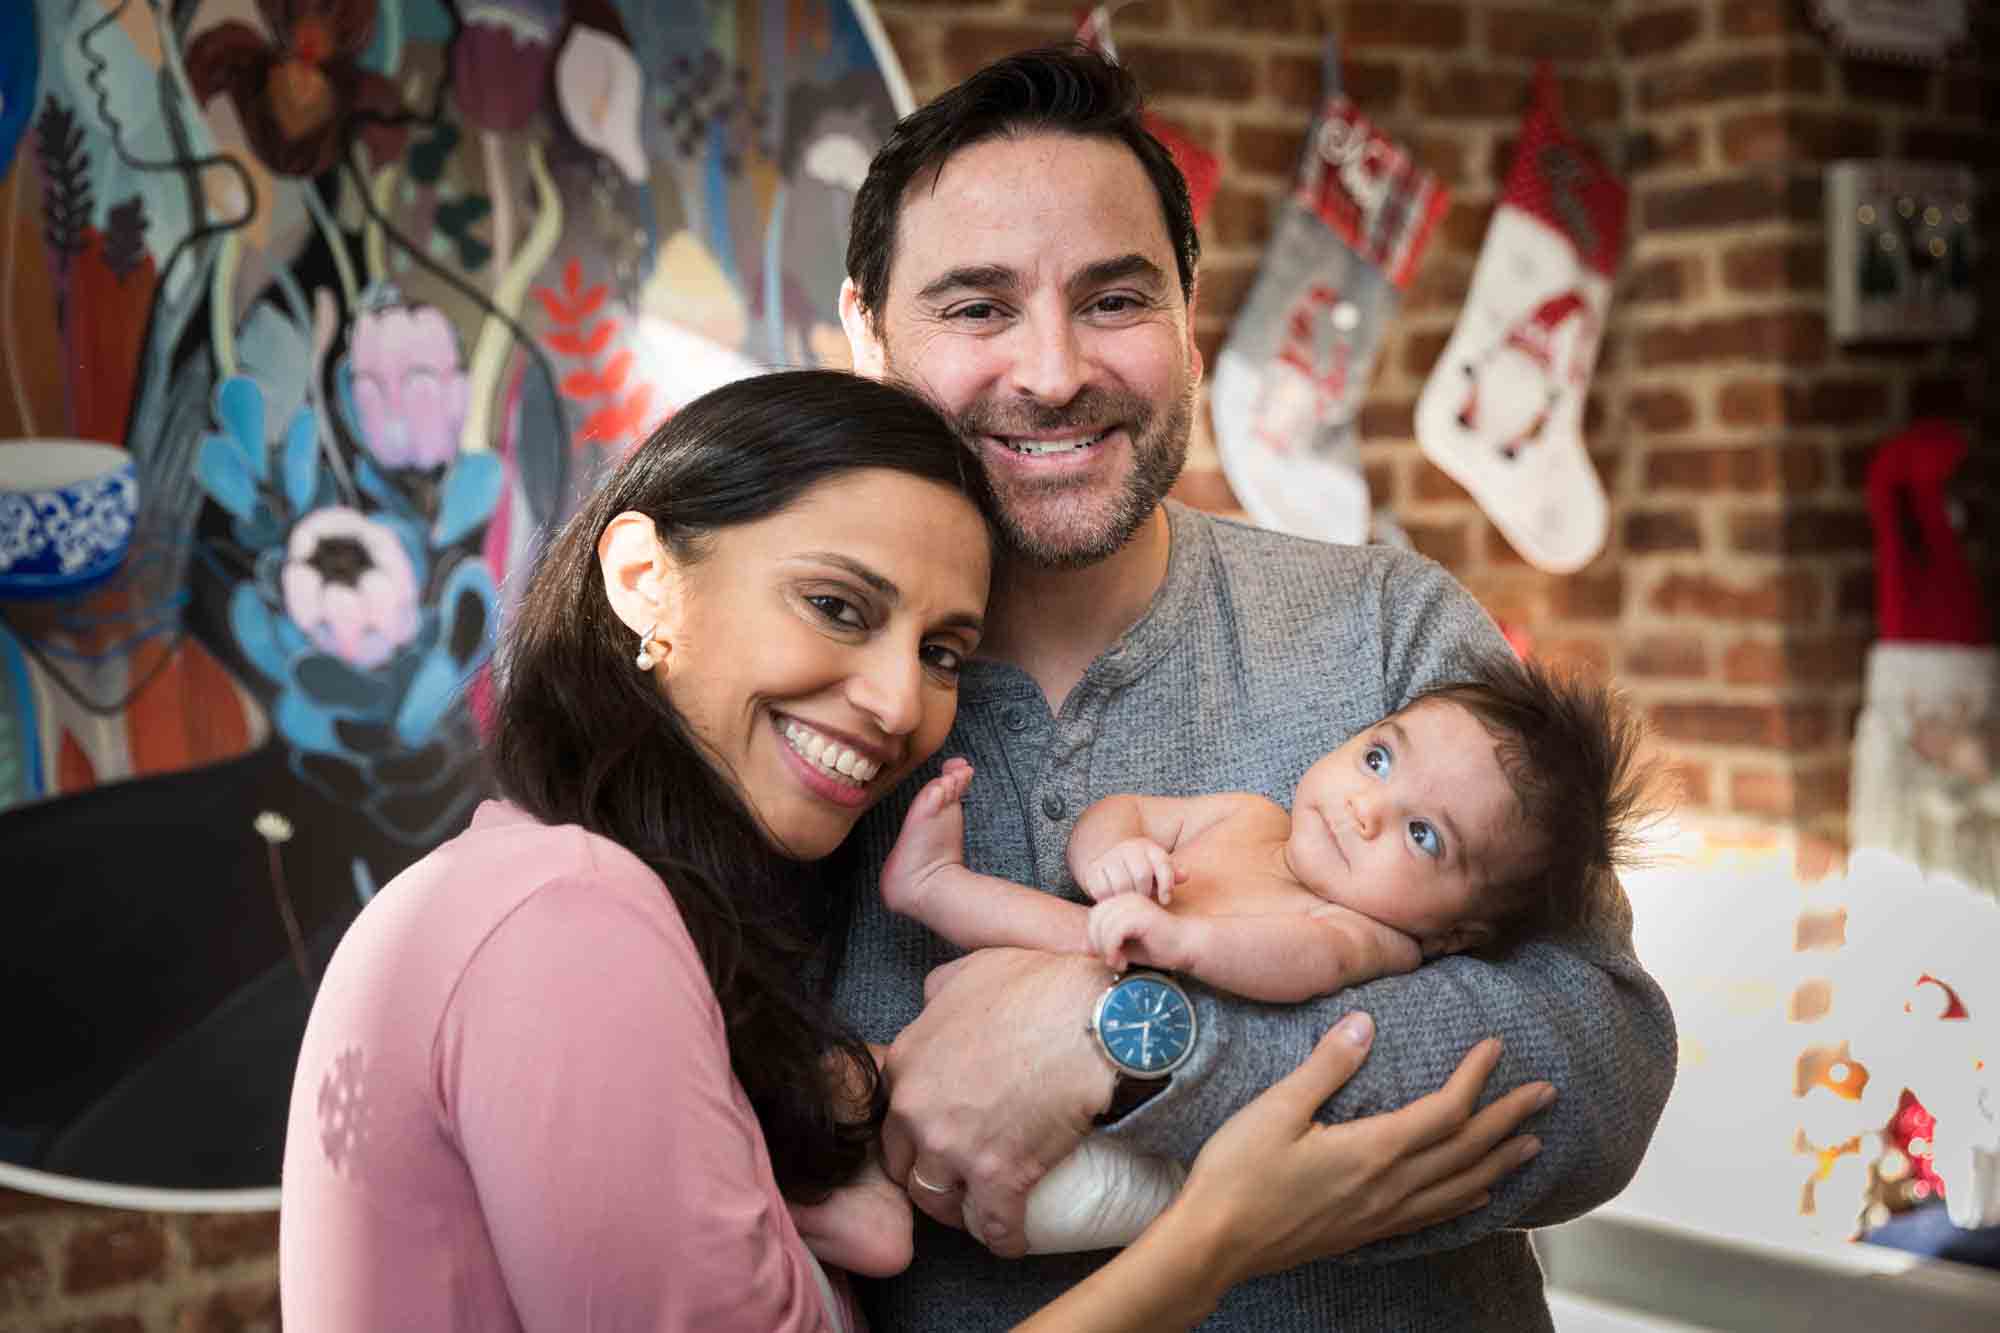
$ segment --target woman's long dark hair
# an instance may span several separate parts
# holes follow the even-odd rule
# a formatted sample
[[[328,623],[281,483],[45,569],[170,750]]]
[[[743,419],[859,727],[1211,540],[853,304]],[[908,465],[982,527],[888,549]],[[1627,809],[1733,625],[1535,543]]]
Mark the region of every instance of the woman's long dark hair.
[[[537,565],[506,637],[491,759],[501,792],[540,821],[581,825],[630,849],[661,874],[697,947],[725,1015],[732,1066],[759,1117],[780,1188],[795,1201],[816,1202],[858,1170],[887,1105],[866,1048],[832,1016],[827,994],[850,907],[827,868],[789,860],[768,842],[753,814],[664,696],[651,673],[634,669],[637,636],[615,617],[604,590],[596,546],[613,517],[630,510],[647,515],[677,563],[696,563],[713,533],[783,511],[825,481],[857,470],[888,469],[947,486],[990,515],[992,501],[983,473],[933,407],[902,389],[838,372],[794,370],[731,383],[685,406],[639,447],[565,526]],[[836,1051],[852,1060],[870,1110],[860,1121],[832,1091],[827,1067]]]

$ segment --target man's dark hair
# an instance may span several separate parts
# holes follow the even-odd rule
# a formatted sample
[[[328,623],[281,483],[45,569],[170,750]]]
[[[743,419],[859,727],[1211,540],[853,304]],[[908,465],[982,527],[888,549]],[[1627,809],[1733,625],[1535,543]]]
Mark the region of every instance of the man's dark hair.
[[[1131,73],[1083,44],[1072,42],[1018,53],[989,64],[952,89],[900,120],[873,160],[853,207],[846,263],[868,318],[878,318],[886,300],[900,210],[906,190],[925,176],[933,177],[959,151],[990,139],[1053,132],[1122,143],[1136,156],[1158,195],[1165,227],[1173,246],[1183,297],[1192,297],[1200,247],[1186,181],[1167,148],[1142,125],[1142,94]]]
[[[852,906],[839,865],[799,863],[771,844],[749,807],[647,671],[633,668],[634,636],[611,609],[596,553],[601,533],[623,511],[646,514],[675,560],[691,566],[710,554],[716,533],[780,513],[826,482],[868,469],[888,469],[963,494],[990,521],[993,499],[984,476],[932,405],[894,386],[834,371],[793,371],[734,381],[685,405],[640,445],[567,523],[539,559],[504,636],[499,696],[488,760],[501,793],[544,823],[578,825],[621,844],[660,874],[700,955],[724,1014],[733,1069],[759,1119],[780,1189],[796,1202],[818,1202],[862,1167],[886,1109],[886,1098],[866,1048],[833,1015],[828,997]],[[826,1077],[831,1059],[846,1057],[870,1111],[858,1121]]]
[[[1637,832],[1654,813],[1657,767],[1642,756],[1644,729],[1639,717],[1610,685],[1578,673],[1559,673],[1542,664],[1497,654],[1478,660],[1464,677],[1424,690],[1417,699],[1450,702],[1467,710],[1496,741],[1496,756],[1517,800],[1521,825],[1535,841],[1528,858],[1483,890],[1484,913],[1497,932],[1486,948],[1504,947],[1530,934],[1563,933],[1587,926],[1615,893],[1615,871],[1634,864]]]

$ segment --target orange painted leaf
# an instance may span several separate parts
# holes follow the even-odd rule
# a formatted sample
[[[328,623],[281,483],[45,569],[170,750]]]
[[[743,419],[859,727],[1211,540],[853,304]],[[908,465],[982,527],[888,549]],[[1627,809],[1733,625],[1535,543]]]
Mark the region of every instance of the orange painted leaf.
[[[561,391],[565,396],[575,399],[586,399],[600,396],[606,391],[598,375],[591,370],[582,369],[570,373],[562,379],[559,386]]]
[[[633,352],[629,348],[621,351],[611,359],[600,373],[599,380],[602,392],[615,394],[621,391],[634,360]]]
[[[546,340],[553,349],[566,356],[574,358],[594,358],[602,352],[617,332],[618,320],[604,320],[596,324],[587,335],[580,335],[574,332],[563,330],[548,334]]]
[[[563,299],[562,295],[545,286],[534,289],[534,295],[542,304],[550,319],[558,324],[568,326],[578,324],[585,316],[586,312],[579,310]]]

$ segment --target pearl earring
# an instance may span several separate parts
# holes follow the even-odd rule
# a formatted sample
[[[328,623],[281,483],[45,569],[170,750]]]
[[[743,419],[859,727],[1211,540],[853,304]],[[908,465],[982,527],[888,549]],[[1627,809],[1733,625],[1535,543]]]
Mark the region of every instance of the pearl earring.
[[[635,658],[635,667],[641,671],[651,671],[665,656],[664,645],[655,644],[654,637],[659,627],[657,620],[640,636],[639,651]]]

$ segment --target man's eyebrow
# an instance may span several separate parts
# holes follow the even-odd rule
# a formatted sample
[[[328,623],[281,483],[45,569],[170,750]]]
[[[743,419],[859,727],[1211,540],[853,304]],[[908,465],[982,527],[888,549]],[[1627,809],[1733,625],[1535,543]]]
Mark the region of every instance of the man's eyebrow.
[[[1017,284],[1017,276],[1013,270],[1001,265],[973,265],[954,268],[946,271],[921,288],[917,294],[919,299],[934,299],[949,292],[966,289],[998,291],[1011,291]]]
[[[1141,254],[1133,252],[1118,257],[1089,264],[1072,276],[1066,285],[1073,292],[1121,281],[1137,279],[1146,285],[1156,289],[1165,285],[1166,276],[1159,266]]]

